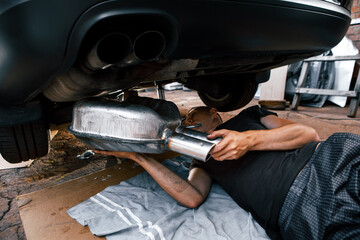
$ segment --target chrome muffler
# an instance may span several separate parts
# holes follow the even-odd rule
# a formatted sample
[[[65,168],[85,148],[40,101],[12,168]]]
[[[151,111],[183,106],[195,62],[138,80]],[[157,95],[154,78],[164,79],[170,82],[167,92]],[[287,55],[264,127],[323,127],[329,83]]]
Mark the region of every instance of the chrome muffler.
[[[123,102],[115,100],[97,100],[92,99],[80,101],[75,104],[73,111],[73,121],[68,130],[90,148],[95,149],[114,151],[122,151],[148,153],[163,153],[170,150],[204,161],[209,160],[211,149],[222,139],[209,140],[205,137],[208,134],[189,129],[181,125],[181,120],[179,111],[177,107],[174,103],[164,100],[140,97],[132,97]]]

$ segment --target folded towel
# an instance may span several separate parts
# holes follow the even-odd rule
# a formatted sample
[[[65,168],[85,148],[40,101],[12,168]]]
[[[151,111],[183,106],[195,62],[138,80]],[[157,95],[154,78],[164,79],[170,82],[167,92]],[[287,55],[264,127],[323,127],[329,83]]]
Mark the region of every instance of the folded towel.
[[[194,209],[186,208],[175,201],[156,183],[148,173],[144,172],[118,185],[110,186],[101,192],[68,210],[67,213],[81,224],[88,226],[93,234],[99,236],[105,236],[109,240],[117,239],[136,240],[144,239],[159,240],[172,239],[176,240],[191,239],[201,240],[226,239],[269,239],[262,227],[252,218],[251,214],[241,209],[219,185],[213,184],[208,197],[202,205]],[[189,159],[183,156],[172,159],[167,159],[162,164],[186,179],[188,174]]]

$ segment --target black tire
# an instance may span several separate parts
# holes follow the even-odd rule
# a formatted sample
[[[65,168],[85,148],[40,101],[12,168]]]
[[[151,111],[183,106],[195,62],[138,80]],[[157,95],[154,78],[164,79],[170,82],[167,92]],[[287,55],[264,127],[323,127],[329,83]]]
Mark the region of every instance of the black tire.
[[[0,127],[0,152],[4,159],[11,163],[18,163],[24,161],[41,157],[47,155],[49,148],[49,135],[48,126],[45,122],[39,121],[39,122],[20,125],[13,126],[9,127]]]
[[[245,106],[252,100],[257,90],[258,84],[254,81],[238,81],[233,83],[234,84],[227,93],[222,96],[212,96],[206,93],[198,92],[198,94],[203,103],[207,106],[216,108],[219,112],[225,112],[235,110]]]

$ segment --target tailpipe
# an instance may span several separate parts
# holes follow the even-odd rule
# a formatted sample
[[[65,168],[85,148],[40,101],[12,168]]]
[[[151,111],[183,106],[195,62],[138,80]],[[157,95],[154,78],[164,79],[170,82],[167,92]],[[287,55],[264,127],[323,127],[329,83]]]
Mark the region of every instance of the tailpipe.
[[[221,141],[221,139],[210,140],[206,138],[207,134],[202,132],[197,131],[188,129],[186,127],[180,126],[168,137],[168,146],[170,150],[189,156],[202,161],[207,161],[211,156],[210,152],[215,146],[215,145]]]
[[[85,63],[88,68],[92,70],[97,70],[104,69],[122,61],[128,56],[130,55],[132,48],[132,44],[131,40],[127,35],[120,33],[111,33],[106,35],[98,41],[88,54]]]
[[[155,60],[159,57],[160,57],[163,52],[165,48],[166,42],[164,35],[160,32],[156,31],[146,31],[141,34],[135,39],[133,47],[134,56],[141,61],[150,61]]]

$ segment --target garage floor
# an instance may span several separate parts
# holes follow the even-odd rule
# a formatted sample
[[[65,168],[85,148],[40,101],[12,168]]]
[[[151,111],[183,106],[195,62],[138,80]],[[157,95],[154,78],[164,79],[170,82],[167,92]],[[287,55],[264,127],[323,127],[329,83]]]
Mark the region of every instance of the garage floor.
[[[86,150],[85,146],[78,142],[74,137],[64,130],[61,130],[53,139],[51,152],[46,156],[34,162],[30,167],[26,168],[6,170],[0,170],[0,239],[26,239],[23,226],[22,225],[16,201],[17,196],[58,185],[69,181],[113,166],[119,163],[119,160],[113,157],[95,156],[88,160],[80,160],[76,156],[82,153]],[[288,109],[281,111],[276,111],[280,117],[297,121],[314,127],[318,132],[322,141],[335,132],[349,132],[360,134],[360,111],[355,119],[346,117],[349,108],[341,108],[329,103],[325,107],[318,109],[319,108],[299,107],[299,111],[292,111]],[[182,114],[186,113],[189,108],[203,104],[194,91],[189,91],[175,90],[177,91],[166,92],[166,99],[173,101],[177,104]],[[235,111],[221,114],[225,121],[240,112]],[[156,97],[155,92],[146,92],[140,94],[143,96]],[[248,105],[256,105],[258,101],[254,100]]]

